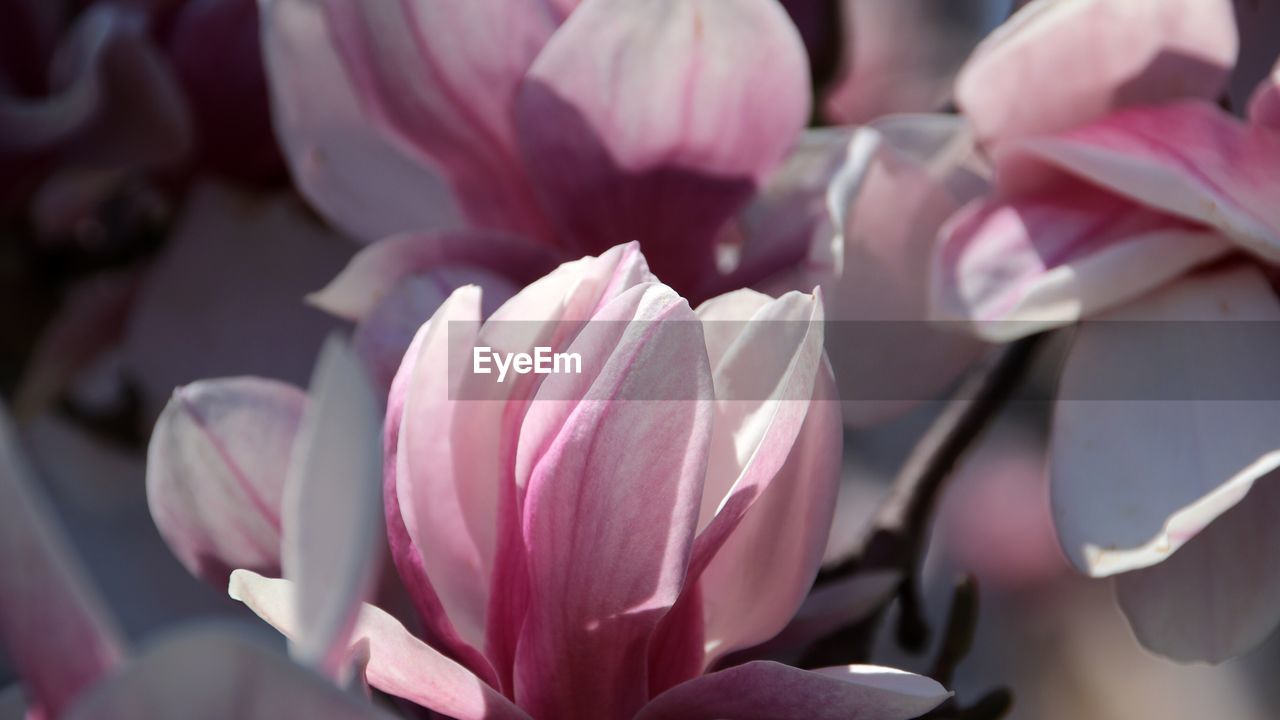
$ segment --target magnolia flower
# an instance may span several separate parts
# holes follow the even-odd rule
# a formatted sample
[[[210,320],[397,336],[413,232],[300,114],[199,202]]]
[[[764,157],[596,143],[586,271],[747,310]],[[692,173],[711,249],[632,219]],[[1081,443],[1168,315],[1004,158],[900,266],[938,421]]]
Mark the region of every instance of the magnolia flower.
[[[652,275],[634,243],[565,265],[522,290],[481,323],[482,290],[470,285],[454,292],[417,334],[391,389],[385,430],[384,499],[391,553],[421,621],[422,640],[375,605],[363,605],[350,635],[352,648],[368,654],[363,673],[370,685],[451,717],[731,718],[916,717],[948,697],[933,680],[865,665],[805,671],[766,661],[716,669],[725,654],[759,644],[778,633],[797,610],[818,571],[830,525],[840,459],[840,423],[822,347],[822,306],[818,296],[791,293],[775,300],[748,290],[716,298],[695,309]],[[241,570],[232,574],[230,592],[291,638],[304,628],[298,608],[321,589]],[[501,383],[472,371],[473,347],[515,353],[537,347],[580,356],[581,373],[527,374]]]
[[[366,702],[307,671],[239,629],[218,623],[179,628],[135,654],[130,650],[55,521],[23,456],[4,407],[0,407],[0,642],[21,681],[21,689],[0,690],[0,711],[7,717],[22,717],[33,718],[88,720],[162,720],[173,717],[266,719],[286,715],[349,720],[386,717]]]
[[[1280,623],[1280,576],[1266,561],[1271,551],[1238,548],[1279,548],[1280,538],[1267,519],[1277,512],[1270,474],[1277,466],[1273,354],[1262,330],[1232,346],[1231,329],[1276,321],[1280,306],[1258,267],[1239,263],[1186,273],[1235,252],[1269,264],[1280,258],[1280,126],[1276,122],[1277,75],[1259,86],[1244,121],[1231,116],[1213,103],[1226,88],[1238,43],[1230,2],[1082,2],[1031,4],[980,48],[959,79],[959,100],[993,157],[998,191],[960,211],[946,226],[935,261],[934,304],[939,316],[968,323],[979,336],[1001,341],[1082,319],[1144,322],[1119,332],[1111,322],[1087,323],[1077,331],[1059,386],[1050,463],[1052,504],[1059,540],[1076,567],[1093,576],[1114,576],[1122,607],[1145,646],[1178,659],[1220,661],[1251,648]],[[1076,38],[1089,38],[1091,72],[1061,74],[1082,45]],[[1054,90],[1028,98],[1028,90],[1050,86]],[[1221,390],[1225,379],[1247,393]],[[1211,367],[1213,379],[1196,373]]]
[[[297,186],[328,220],[366,242],[398,235],[382,253],[393,260],[378,265],[397,270],[375,283],[381,303],[405,303],[411,294],[398,286],[435,273],[482,273],[521,286],[568,259],[638,239],[663,281],[697,299],[749,284],[805,258],[806,245],[734,260],[718,240],[721,227],[751,199],[799,137],[811,110],[807,60],[798,32],[776,0],[655,0],[643,2],[596,0],[371,3],[348,0],[262,0],[264,41],[275,123]],[[379,303],[332,307],[320,304],[343,317],[367,319]],[[414,312],[383,310],[382,315],[414,316]],[[390,366],[398,366],[401,343]]]

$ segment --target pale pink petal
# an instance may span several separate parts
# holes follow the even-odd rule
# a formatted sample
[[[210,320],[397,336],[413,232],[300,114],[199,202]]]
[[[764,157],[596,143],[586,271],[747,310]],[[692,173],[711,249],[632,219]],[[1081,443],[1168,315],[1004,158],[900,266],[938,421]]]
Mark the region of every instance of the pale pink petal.
[[[651,691],[663,690],[703,670],[705,644],[727,651],[759,642],[773,635],[794,613],[791,584],[774,577],[764,589],[749,581],[728,586],[694,586],[710,564],[744,574],[742,552],[754,555],[762,553],[747,536],[765,541],[771,551],[786,557],[789,547],[779,527],[809,528],[825,547],[837,475],[824,467],[810,474],[816,492],[790,484],[791,475],[779,472],[795,448],[808,442],[799,438],[810,411],[820,410],[809,402],[817,385],[830,382],[822,353],[823,309],[820,298],[793,292],[775,300],[746,289],[705,302],[696,312],[703,324],[716,399],[709,458],[687,584],[676,609],[663,620],[651,651]],[[802,525],[788,526],[788,518],[769,518],[778,523],[766,536],[742,526],[760,502],[797,507],[804,504],[806,492],[827,511],[824,519],[805,518]],[[765,618],[763,622],[743,622],[740,627],[762,635],[755,638],[722,638],[723,628],[716,628],[717,637],[704,639],[704,625],[739,612],[734,595],[750,584],[751,602]],[[802,576],[810,569],[809,557],[787,559]],[[774,575],[775,567],[757,557],[748,561],[761,567],[762,575]],[[825,414],[839,434],[838,408],[830,406]],[[808,590],[817,566],[812,564],[813,571],[803,582],[802,596]],[[786,605],[784,618],[771,617],[777,604]],[[776,480],[789,487],[772,489]],[[773,511],[759,508],[761,517]],[[745,537],[732,540],[740,530]],[[827,449],[838,451],[838,442]]]
[[[526,720],[529,716],[466,669],[417,639],[389,614],[373,605],[363,605],[352,636],[352,646],[366,644],[368,653],[366,674],[369,684],[387,693],[410,700],[422,706],[460,720]],[[229,593],[287,636],[296,633],[297,619],[294,612],[296,588],[287,580],[267,579],[247,571],[237,571],[232,577]]]
[[[101,600],[93,591],[59,527],[55,525],[48,503],[40,494],[26,460],[22,455],[6,408],[0,404],[0,619],[0,643],[23,683],[31,708],[40,716],[59,717],[80,693],[100,680],[122,660],[123,646],[118,631],[103,611]]]
[[[491,561],[482,555],[481,542],[470,529],[484,522],[491,526],[496,522],[496,486],[457,472],[454,448],[454,414],[449,394],[469,368],[470,350],[480,326],[480,288],[467,286],[455,291],[420,331],[413,345],[414,355],[406,358],[399,375],[405,378],[400,419],[397,424],[393,455],[389,453],[387,463],[394,462],[397,501],[412,547],[402,549],[417,554],[449,620],[463,641],[478,649],[484,646],[485,616]]]
[[[348,635],[378,573],[382,537],[379,432],[381,406],[360,361],[339,337],[331,337],[320,354],[293,449],[282,501],[282,572],[298,586],[297,630],[292,649],[295,658],[335,678],[343,674]]]
[[[834,378],[825,362],[819,369],[809,409],[794,444],[772,481],[758,489],[760,494],[708,564],[701,578],[704,611],[707,665],[727,653],[764,642],[780,632],[794,616],[811,588],[824,554],[836,504],[842,443],[842,426]]]
[[[1222,662],[1256,647],[1280,625],[1280,579],[1274,571],[1275,559],[1280,552],[1280,525],[1274,521],[1280,511],[1280,483],[1275,472],[1259,479],[1240,503],[1228,510],[1161,564],[1116,577],[1118,599],[1140,642],[1149,649],[1182,662]]]
[[[298,188],[331,223],[366,243],[400,232],[442,229],[459,225],[463,214],[440,166],[428,158],[409,155],[373,127],[363,111],[355,81],[347,72],[330,35],[329,21],[321,4],[310,0],[260,0],[263,53],[271,95],[273,123]]]
[[[152,432],[147,461],[147,493],[151,516],[170,548],[188,570],[221,588],[234,568],[250,568],[274,573],[281,564],[281,503],[293,445],[307,399],[297,387],[271,380],[246,377],[201,381],[176,389]]]
[[[1251,123],[1280,131],[1280,65],[1277,65],[1270,75],[1264,79],[1254,92],[1248,105],[1248,116]]]
[[[441,534],[429,547],[436,547],[438,569],[453,568],[447,582],[458,583],[438,593],[406,526],[395,478],[399,475],[401,425],[417,368],[430,328],[419,333],[394,384],[389,398],[386,464],[388,525],[397,566],[428,626],[429,640],[487,678],[484,659],[459,633],[476,643],[482,638],[505,688],[510,686],[515,644],[523,618],[520,589],[526,584],[518,517],[520,502],[513,474],[516,435],[528,401],[537,388],[533,374],[501,385],[479,381],[492,376],[461,374],[451,397],[484,401],[447,403],[446,377],[438,371],[449,348],[462,363],[454,373],[471,362],[469,343],[458,337],[448,338],[442,326],[435,328],[436,348],[420,374],[426,385],[415,390],[413,409],[419,430],[407,441],[426,453],[405,453],[427,463],[421,482],[410,475],[404,481],[424,504],[425,512],[443,515],[435,521],[419,525],[423,532]],[[539,345],[563,350],[584,322],[603,303],[637,283],[653,280],[635,244],[610,250],[598,258],[586,258],[566,264],[528,286],[495,312],[475,343],[507,352],[526,352]],[[455,299],[484,307],[473,288],[455,293]],[[488,596],[489,609],[474,606],[471,601]],[[476,306],[465,316],[475,322],[480,319]],[[469,627],[454,631],[453,622],[465,622]],[[409,508],[413,498],[405,496],[404,507]],[[448,615],[441,599],[450,599]]]
[[[1231,244],[1216,232],[1146,208],[1101,189],[1077,182],[1023,198],[976,200],[954,216],[943,229],[932,270],[932,311],[934,318],[966,327],[983,339],[1001,342],[1070,323],[1127,302],[1231,250]]]
[[[376,386],[385,395],[417,331],[455,289],[468,285],[476,285],[482,289],[481,315],[487,317],[517,292],[519,288],[508,279],[483,269],[466,266],[445,266],[424,272],[399,282],[357,326],[353,336],[353,346],[370,368]]]
[[[775,300],[750,290],[743,290],[703,303],[696,312],[703,323],[715,391],[716,406],[709,460],[698,523],[699,533],[705,533],[713,522],[728,526],[709,534],[730,533],[760,491],[767,487],[784,462],[804,423],[823,358],[823,301],[817,296],[791,292]]]
[[[465,217],[477,226],[512,231],[543,241],[551,241],[517,151],[512,107],[519,82],[559,22],[542,0],[512,4],[498,0],[445,3],[422,1],[369,3],[358,0],[326,0],[328,41],[336,50],[369,121],[419,161],[433,164],[447,177]]]
[[[636,716],[636,720],[716,720],[722,718],[745,720],[909,720],[927,713],[952,695],[936,682],[926,677],[884,667],[855,665],[807,671],[771,662],[757,661],[706,675],[678,686],[656,697]]]
[[[1058,393],[1050,465],[1052,505],[1059,538],[1066,553],[1079,569],[1094,576],[1105,576],[1159,564],[1225,512],[1243,500],[1258,479],[1280,466],[1280,447],[1274,429],[1280,425],[1280,395],[1273,360],[1280,348],[1264,328],[1280,319],[1280,303],[1258,269],[1242,266],[1193,276],[1080,326],[1066,361]]]
[[[639,240],[660,279],[681,289],[696,292],[698,281],[714,272],[713,242],[716,231],[749,197],[768,172],[775,168],[804,126],[809,113],[810,93],[804,46],[784,10],[774,1],[663,0],[635,3],[624,0],[587,0],[572,14],[539,55],[519,93],[516,110],[521,148],[539,193],[555,221],[561,243],[575,252],[595,252],[617,243]]]
[[[343,691],[319,677],[293,664],[287,657],[232,625],[207,624],[177,631],[161,640],[119,673],[93,688],[64,716],[69,720],[163,720],[180,717],[192,720],[266,720],[283,717],[305,717],[320,720],[390,720],[388,716],[363,699]]]
[[[1128,111],[1057,136],[1027,139],[997,153],[1002,186],[1011,189],[1039,180],[1045,164],[1054,172],[1066,172],[1140,204],[1216,229],[1249,250],[1273,261],[1280,259],[1280,190],[1280,132],[1240,122],[1209,103],[1187,102]]]
[[[251,374],[305,384],[322,340],[338,323],[318,310],[306,306],[303,296],[335,275],[355,248],[350,242],[329,232],[293,197],[285,195],[248,195],[218,185],[203,185],[193,190],[164,250],[148,271],[129,321],[122,353],[125,369],[142,390],[145,417],[156,417],[174,387],[203,378]]]
[[[516,470],[527,490],[523,512],[530,584],[529,606],[517,653],[515,688],[520,705],[544,717],[627,717],[638,710],[648,696],[646,648],[658,622],[680,594],[688,561],[710,438],[712,386],[700,325],[686,303],[663,285],[637,285],[604,307],[567,351],[582,354],[582,374],[548,374],[522,425]]]
[[[311,303],[334,315],[355,321],[363,320],[403,281],[435,270],[461,266],[467,266],[496,273],[525,286],[553,269],[556,258],[551,252],[517,237],[493,232],[469,231],[452,231],[438,233],[397,235],[379,241],[357,253],[342,271],[324,287],[307,298]]]
[[[481,380],[491,376],[465,375],[458,397],[483,398],[488,401],[466,404],[456,417],[458,452],[455,459],[463,476],[496,487],[498,523],[473,524],[472,531],[479,537],[490,537],[493,549],[493,581],[489,596],[487,654],[498,669],[501,685],[510,695],[514,687],[515,653],[524,619],[529,583],[521,521],[524,487],[517,485],[514,466],[520,424],[539,385],[536,374],[500,385]],[[655,280],[636,242],[612,248],[596,258],[590,257],[567,263],[530,285],[496,311],[481,331],[478,343],[504,352],[527,352],[539,345],[561,352],[599,308],[635,285]]]
[[[389,549],[399,577],[422,624],[420,634],[434,647],[465,665],[487,682],[496,686],[497,681],[490,663],[478,649],[461,638],[428,576],[425,560],[408,529],[399,496],[401,428],[421,349],[430,328],[429,322],[415,336],[405,355],[405,361],[393,381],[389,390],[383,436],[383,499]],[[466,561],[469,542],[468,536],[453,537],[443,549],[456,551]],[[474,288],[462,288],[455,294],[464,299],[474,292]],[[452,312],[448,300],[436,315]],[[456,553],[448,553],[442,557],[447,563]],[[443,413],[439,419],[448,419]]]
[[[962,111],[971,119],[981,142],[990,143],[1064,130],[1102,117],[1118,109],[1184,98],[1216,99],[1225,88],[1239,46],[1231,0],[1080,0],[1075,2],[1037,1],[1028,4],[979,46],[957,78],[956,99]]]
[[[962,119],[929,115],[895,117],[857,130],[846,163],[830,187],[827,200],[840,238],[840,272],[820,279],[830,309],[826,345],[840,388],[846,422],[856,427],[886,421],[939,394],[976,360],[983,346],[954,327],[930,324],[928,272],[937,248],[939,227],[964,203],[987,189],[976,162],[971,129]]]

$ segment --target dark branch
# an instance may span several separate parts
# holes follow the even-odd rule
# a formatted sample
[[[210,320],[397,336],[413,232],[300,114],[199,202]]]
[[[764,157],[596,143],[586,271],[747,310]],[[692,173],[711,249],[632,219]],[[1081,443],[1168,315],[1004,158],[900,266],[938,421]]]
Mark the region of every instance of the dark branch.
[[[823,575],[818,582],[849,576],[868,570],[892,569],[901,572],[904,580],[896,596],[901,602],[897,636],[900,644],[909,651],[920,652],[928,644],[929,630],[921,612],[916,572],[927,544],[929,525],[942,488],[962,456],[999,413],[1027,372],[1041,336],[1031,336],[994,351],[974,370],[914,448],[891,487],[890,494],[877,513],[862,545],[848,560]],[[806,659],[806,664],[819,664],[865,660],[870,639],[884,612],[885,608],[864,622],[844,629],[816,644]]]

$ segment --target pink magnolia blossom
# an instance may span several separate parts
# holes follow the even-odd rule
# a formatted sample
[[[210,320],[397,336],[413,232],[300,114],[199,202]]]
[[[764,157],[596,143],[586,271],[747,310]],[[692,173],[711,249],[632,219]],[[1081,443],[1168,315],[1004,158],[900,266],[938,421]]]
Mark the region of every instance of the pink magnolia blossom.
[[[252,720],[293,716],[348,720],[386,718],[367,702],[341,689],[224,622],[178,628],[135,654],[128,647],[58,526],[22,453],[6,410],[0,406],[0,641],[21,682],[21,692],[4,691],[0,708],[34,720],[164,720],[168,718],[244,718]],[[317,392],[332,398],[344,374],[327,371]],[[308,637],[313,645],[332,635],[333,623],[310,623],[317,631]],[[312,424],[335,423],[330,412],[326,419]],[[325,567],[313,562],[310,574]],[[350,602],[340,597],[325,602]]]
[[[695,310],[651,274],[635,243],[565,265],[520,291],[482,323],[482,291],[473,285],[456,290],[418,332],[391,389],[384,441],[384,498],[391,553],[421,621],[421,640],[376,605],[363,605],[350,635],[351,649],[368,653],[363,673],[370,685],[454,718],[738,718],[914,718],[948,697],[934,681],[867,665],[804,671],[765,661],[717,669],[719,658],[773,638],[796,613],[817,572],[829,532],[840,458],[840,422],[822,346],[823,310],[818,296],[790,293],[776,300],[745,289],[710,300]],[[292,638],[303,629],[299,608],[322,589],[288,579],[241,570],[232,574],[230,592]],[[473,346],[525,352],[539,346],[581,355],[583,372],[520,376],[503,384],[470,371]]]
[[[997,191],[960,211],[944,228],[934,267],[934,309],[938,316],[969,323],[979,336],[1002,341],[1087,318],[1109,321],[1082,325],[1067,356],[1055,411],[1050,467],[1053,513],[1060,541],[1075,566],[1093,576],[1119,575],[1116,584],[1122,607],[1145,646],[1180,660],[1222,661],[1252,647],[1280,623],[1280,577],[1264,560],[1280,543],[1265,519],[1278,511],[1271,476],[1278,464],[1273,431],[1280,419],[1266,347],[1226,356],[1211,341],[1136,345],[1109,328],[1114,320],[1210,327],[1234,321],[1276,322],[1280,306],[1258,267],[1237,263],[1189,273],[1234,252],[1271,264],[1280,258],[1280,135],[1274,119],[1275,76],[1261,84],[1244,120],[1231,116],[1212,102],[1224,91],[1238,45],[1229,2],[1033,3],[977,53],[962,75],[959,100],[984,139],[995,163]],[[1195,399],[1191,371],[1206,367],[1251,389],[1251,400]],[[1091,72],[1069,73],[1065,83],[1033,100],[1026,88],[1043,88],[1089,36]],[[1090,387],[1121,387],[1131,368],[1146,367],[1142,384],[1152,399],[1092,398]]]
[[[343,0],[269,0],[263,3],[265,49],[277,130],[298,186],[328,219],[357,237],[375,241],[398,233],[467,228],[504,233],[551,253],[558,261],[639,240],[660,278],[693,297],[707,297],[716,275],[717,230],[747,202],[796,140],[809,115],[810,96],[805,47],[783,8],[775,0],[694,1],[550,0],[372,3]]]

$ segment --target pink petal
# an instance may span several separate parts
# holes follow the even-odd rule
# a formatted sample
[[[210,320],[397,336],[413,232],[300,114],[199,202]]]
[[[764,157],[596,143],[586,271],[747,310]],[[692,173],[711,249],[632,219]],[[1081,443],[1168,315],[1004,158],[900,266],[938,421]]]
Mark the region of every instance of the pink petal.
[[[1093,576],[1106,576],[1159,564],[1245,497],[1257,480],[1280,466],[1280,454],[1274,428],[1280,427],[1280,390],[1271,360],[1280,349],[1260,328],[1247,338],[1249,346],[1238,352],[1226,352],[1241,336],[1212,334],[1268,325],[1280,319],[1280,304],[1261,272],[1246,265],[1193,276],[1079,327],[1064,368],[1055,410],[1050,472],[1054,519],[1062,546],[1077,567]],[[1198,400],[1225,381],[1235,388],[1247,388],[1246,400],[1225,393]],[[1126,400],[1110,394],[1132,390],[1140,399]],[[1202,368],[1212,368],[1213,378],[1205,379]]]
[[[524,500],[524,487],[517,485],[514,464],[520,426],[539,385],[534,375],[497,387],[491,382],[479,383],[480,375],[467,375],[459,389],[459,398],[485,398],[487,402],[463,403],[457,419],[458,436],[469,451],[456,455],[462,468],[461,475],[496,485],[498,502],[496,530],[490,525],[488,532],[493,534],[494,559],[488,618],[487,653],[497,667],[504,691],[513,693],[515,653],[525,615],[529,583],[520,518]],[[478,343],[510,352],[527,352],[539,344],[561,352],[599,308],[636,285],[654,280],[636,242],[610,249],[596,258],[585,258],[565,264],[527,287],[496,311],[482,330]],[[473,532],[481,532],[483,525],[474,525]]]
[[[792,619],[810,591],[823,558],[835,508],[843,435],[836,388],[829,366],[823,363],[815,380],[808,411],[792,445],[784,453],[785,463],[775,471],[777,476],[755,488],[759,494],[712,557],[701,577],[708,665],[729,652],[759,644],[777,635]],[[717,516],[716,522],[738,502],[736,495],[746,490],[741,480]],[[703,533],[710,540],[715,523]],[[701,535],[694,556],[705,541]]]
[[[485,270],[466,266],[446,266],[424,272],[399,282],[357,326],[353,338],[353,347],[369,366],[376,386],[384,397],[391,384],[416,333],[425,319],[430,318],[453,291],[467,285],[476,285],[482,289],[481,315],[486,317],[517,292],[518,288],[509,280]]]
[[[780,5],[772,1],[663,0],[635,3],[618,0],[587,0],[574,12],[535,61],[520,91],[516,106],[520,143],[528,168],[567,248],[588,253],[620,242],[639,240],[660,278],[681,288],[695,290],[698,280],[714,272],[713,241],[715,232],[747,199],[767,173],[777,166],[804,126],[810,105],[807,65],[802,41]],[[761,56],[771,58],[767,65],[751,62]]]
[[[192,720],[216,720],[233,717],[242,720],[266,720],[285,716],[335,720],[388,719],[387,715],[361,699],[296,666],[278,652],[233,626],[206,625],[179,630],[160,641],[119,673],[96,686],[64,716],[69,720],[161,720],[180,717]]]
[[[415,337],[405,355],[405,362],[393,381],[389,392],[383,438],[383,502],[390,552],[401,580],[422,623],[421,633],[431,645],[459,661],[491,685],[497,683],[490,663],[478,649],[461,638],[428,575],[425,560],[407,526],[399,495],[401,472],[400,431],[421,348],[430,326],[429,322]],[[446,562],[459,554],[465,558],[469,540],[468,536],[453,536],[442,548],[449,553],[442,556]],[[464,297],[474,293],[474,288],[463,288],[456,293]],[[437,314],[452,312],[448,300]],[[452,578],[455,582],[464,579]]]
[[[145,417],[157,416],[174,387],[203,378],[251,374],[305,384],[322,340],[337,323],[304,303],[303,296],[335,275],[354,247],[318,224],[297,200],[285,195],[247,195],[213,184],[194,189],[165,249],[150,268],[131,316],[122,352],[125,369],[142,386]]]
[[[396,564],[427,623],[430,642],[464,660],[478,673],[485,673],[483,657],[455,631],[449,618],[467,623],[466,638],[483,646],[501,674],[501,686],[509,688],[515,647],[524,612],[521,600],[525,574],[518,518],[520,502],[513,474],[516,435],[528,401],[537,388],[532,376],[502,385],[475,382],[484,376],[464,374],[451,397],[438,368],[449,361],[445,351],[470,354],[469,344],[459,337],[446,337],[443,324],[420,332],[391,390],[388,409],[386,478],[392,491],[386,493],[388,522]],[[496,311],[474,343],[512,352],[531,351],[536,344],[563,350],[585,320],[603,303],[637,283],[653,280],[635,244],[613,249],[599,257],[569,262],[521,291]],[[437,581],[454,584],[438,594],[406,525],[407,508],[420,501],[428,518],[455,506],[460,513],[417,525],[440,555],[435,560],[438,572],[457,571]],[[451,313],[466,304],[466,318],[479,322],[475,288],[455,292]],[[401,423],[407,412],[413,413],[418,431],[401,448]],[[402,472],[409,495],[394,491]],[[429,355],[423,343],[433,331],[436,344]],[[468,602],[488,596],[488,611]],[[475,402],[450,401],[450,397],[483,400]],[[419,359],[426,359],[420,374],[417,370]],[[414,471],[413,457],[424,470]],[[401,454],[409,463],[402,468]]]
[[[381,508],[379,426],[381,408],[360,361],[338,337],[331,337],[320,354],[310,389],[310,400],[301,419],[284,488],[282,570],[299,587],[298,628],[292,651],[295,658],[335,677],[342,675],[348,637],[360,607],[379,572],[382,528],[380,521]]]
[[[147,495],[152,518],[172,551],[188,570],[216,586],[223,587],[232,569],[244,567],[275,573],[281,564],[281,501],[292,448],[308,398],[294,386],[269,380],[247,377],[198,382],[176,389],[152,432],[147,462]]]
[[[395,425],[395,449],[388,456],[388,464],[394,457],[395,491],[400,512],[413,547],[394,550],[414,552],[419,558],[448,618],[463,641],[476,648],[483,647],[491,554],[484,558],[480,540],[470,528],[487,523],[491,537],[496,516],[496,486],[459,475],[455,463],[453,416],[449,405],[450,393],[469,366],[463,362],[479,328],[480,290],[474,286],[456,290],[414,339],[414,355],[406,358],[400,374],[406,385],[395,390],[403,395],[401,414]]]
[[[1140,642],[1149,649],[1182,662],[1222,662],[1255,648],[1280,625],[1280,577],[1274,571],[1274,559],[1280,551],[1280,525],[1274,521],[1280,509],[1280,485],[1274,472],[1259,479],[1240,503],[1225,512],[1162,564],[1116,577],[1116,588],[1119,601]]]
[[[952,695],[932,679],[889,668],[854,665],[807,671],[771,662],[757,661],[709,674],[680,685],[655,698],[636,716],[636,720],[715,720],[719,718],[742,720],[908,720],[924,715]]]
[[[529,606],[517,653],[516,698],[535,715],[550,717],[628,717],[647,699],[646,646],[658,622],[679,596],[687,566],[710,438],[712,386],[700,326],[686,303],[662,285],[635,286],[604,307],[568,351],[581,353],[583,373],[546,376],[522,426],[516,465],[518,479],[528,488],[523,511],[530,583]]]
[[[704,659],[704,644],[714,644],[718,654],[727,639],[719,635],[704,642],[704,625],[722,617],[713,617],[712,606],[734,605],[721,596],[722,589],[733,595],[733,589],[706,586],[700,594],[695,585],[709,564],[736,565],[742,560],[738,553],[745,541],[738,541],[738,550],[725,548],[758,501],[798,502],[792,495],[808,492],[808,488],[769,489],[799,439],[817,383],[827,382],[822,352],[823,308],[819,298],[792,292],[776,300],[747,289],[705,302],[696,312],[703,324],[716,398],[710,454],[686,589],[676,609],[663,620],[651,652],[651,690],[660,691],[701,672],[708,660]],[[770,617],[775,594],[790,595],[788,583],[775,582],[751,600],[767,619],[762,623],[743,622],[743,626],[764,636],[743,643],[754,644],[773,635],[794,614],[795,606],[786,609],[784,618]],[[807,523],[824,546],[831,521],[829,511],[824,522]],[[814,486],[835,485],[837,474],[813,473]],[[774,549],[786,544],[776,536],[761,538]],[[812,583],[812,574],[804,582],[803,594]],[[702,609],[707,598],[712,598],[705,614]],[[801,558],[800,573],[809,570]],[[774,568],[767,565],[762,572],[770,575]],[[834,501],[833,496],[826,501],[828,511]],[[816,492],[815,500],[827,494]]]
[[[500,0],[480,0],[463,3],[398,2],[370,3],[354,0],[330,0],[325,3],[329,37],[371,123],[420,161],[435,164],[447,178],[467,219],[479,227],[508,230],[547,241],[543,217],[517,152],[512,108],[518,83],[559,22],[542,2],[505,3]]]
[[[389,614],[371,605],[363,605],[352,636],[352,646],[366,645],[368,653],[366,676],[370,685],[392,695],[404,698],[430,709],[460,720],[487,720],[518,719],[527,720],[529,716],[466,669],[417,639]],[[267,579],[247,571],[238,571],[232,575],[230,593],[287,636],[292,636],[297,630],[297,619],[294,613],[296,588],[287,580]]]
[[[331,35],[331,27],[321,4],[307,0],[260,0],[263,52],[270,91],[274,126],[299,190],[333,224],[360,240],[373,241],[398,232],[435,230],[459,226],[463,214],[441,167],[430,159],[408,155],[371,125],[364,111],[356,81],[347,73]]]
[[[78,695],[105,676],[121,661],[123,651],[119,633],[103,611],[102,603],[88,582],[60,529],[55,525],[46,500],[38,494],[26,460],[22,457],[6,408],[0,405],[0,620],[0,642],[22,681],[35,716],[57,717],[63,713]]]
[[[1184,98],[1216,99],[1224,89],[1238,51],[1238,39],[1230,0],[1130,0],[1119,4],[1110,0],[1086,0],[1064,3],[1040,0],[1027,5],[979,46],[957,78],[956,100],[984,144],[1061,131],[1102,117],[1118,109]]]
[[[433,271],[463,266],[494,272],[524,286],[553,269],[556,258],[552,253],[517,237],[499,233],[472,231],[452,231],[439,233],[398,235],[377,242],[357,253],[338,276],[308,298],[311,303],[334,315],[355,321],[365,319],[401,282]]]
[[[937,249],[939,228],[962,204],[986,190],[986,183],[977,173],[971,129],[962,120],[940,116],[901,116],[858,129],[845,164],[826,196],[839,234],[840,272],[820,278],[830,311],[826,345],[840,388],[846,422],[859,427],[886,421],[939,394],[975,361],[983,346],[952,327],[932,325],[929,321],[929,269]]]
[[[1187,102],[1160,107],[1131,110],[1055,137],[1028,139],[998,154],[1002,184],[1012,187],[1037,180],[1042,164],[1073,175],[1151,208],[1214,228],[1247,249],[1271,260],[1280,259],[1280,205],[1276,185],[1280,180],[1280,134],[1268,128],[1246,125],[1207,103]]]
[[[970,325],[972,332],[985,339],[1001,342],[1066,324],[1122,304],[1230,251],[1230,244],[1216,232],[1150,210],[1100,189],[1076,182],[1023,198],[978,200],[965,207],[944,226],[932,273],[932,312],[937,319]]]

